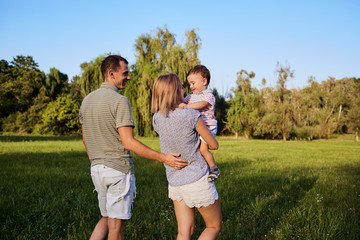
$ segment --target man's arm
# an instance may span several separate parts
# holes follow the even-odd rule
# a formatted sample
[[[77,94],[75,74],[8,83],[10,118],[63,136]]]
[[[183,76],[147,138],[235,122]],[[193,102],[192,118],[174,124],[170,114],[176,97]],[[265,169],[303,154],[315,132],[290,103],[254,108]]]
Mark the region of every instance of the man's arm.
[[[156,151],[148,147],[139,141],[134,138],[133,132],[133,128],[131,127],[119,127],[118,130],[121,139],[125,148],[126,149],[137,154],[138,155],[146,158],[164,163],[176,169],[181,169],[186,166],[188,165],[187,161],[182,159],[176,158],[180,156],[180,154],[174,153],[163,154]]]
[[[202,101],[198,102],[186,104],[183,104],[182,102],[182,108],[180,107],[182,110],[184,107],[185,106],[189,107],[196,110],[197,110],[210,106],[210,103],[206,101]]]
[[[83,142],[85,146],[88,157],[89,157],[89,154],[85,139],[84,132],[84,125],[82,125],[82,136]]]

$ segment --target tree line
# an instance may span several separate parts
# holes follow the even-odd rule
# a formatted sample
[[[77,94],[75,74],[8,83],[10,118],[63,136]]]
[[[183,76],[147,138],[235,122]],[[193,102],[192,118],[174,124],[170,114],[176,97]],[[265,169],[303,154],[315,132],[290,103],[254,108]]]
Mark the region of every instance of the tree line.
[[[232,89],[233,95],[227,103],[229,107],[226,116],[226,125],[224,129],[229,130],[237,134],[243,134],[247,137],[275,139],[306,139],[310,140],[324,138],[328,138],[333,134],[355,134],[357,139],[360,126],[360,78],[345,78],[338,80],[332,77],[320,83],[316,82],[313,77],[309,77],[308,81],[308,85],[301,89],[287,89],[286,86],[287,81],[294,76],[294,71],[288,66],[277,64],[275,72],[277,76],[277,82],[275,87],[265,87],[259,90],[251,86],[251,79],[255,78],[255,73],[242,70],[237,74],[237,87]],[[264,86],[266,82],[264,78],[263,82]]]
[[[277,82],[275,87],[265,87],[267,79],[263,79],[263,87],[258,89],[250,84],[256,74],[243,69],[237,73],[236,85],[227,97],[219,95],[218,91],[214,89],[216,99],[215,114],[218,121],[219,134],[228,134],[243,135],[247,138],[286,139],[307,139],[328,138],[333,134],[358,134],[360,126],[360,78],[345,78],[338,80],[331,77],[319,83],[311,76],[308,81],[308,85],[301,89],[287,89],[286,84],[294,75],[294,71],[288,66],[284,66],[278,63],[276,67]],[[11,62],[0,60],[0,103],[1,111],[0,116],[1,132],[52,135],[80,134],[81,130],[78,119],[78,112],[82,99],[89,93],[98,88],[103,81],[100,69],[101,62],[108,54],[104,54],[90,61],[81,64],[81,76],[75,76],[69,81],[68,76],[55,68],[51,68],[48,75],[38,69],[38,65],[31,56],[15,56]],[[155,136],[152,126],[152,117],[150,109],[153,83],[158,75],[171,72],[178,75],[189,94],[190,90],[186,78],[186,74],[189,69],[200,63],[198,52],[202,42],[194,29],[186,32],[186,42],[182,45],[176,42],[175,35],[165,27],[158,29],[152,33],[143,34],[135,41],[136,62],[130,66],[131,81],[127,83],[126,89],[119,92],[129,99],[134,120],[136,125],[135,134],[139,136]]]

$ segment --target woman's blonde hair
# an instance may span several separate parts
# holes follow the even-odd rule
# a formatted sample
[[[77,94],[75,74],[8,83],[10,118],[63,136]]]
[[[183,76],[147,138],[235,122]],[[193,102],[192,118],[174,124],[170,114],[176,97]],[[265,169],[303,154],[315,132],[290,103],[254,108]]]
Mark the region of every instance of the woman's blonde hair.
[[[171,73],[164,75],[160,75],[156,80],[153,86],[152,96],[151,113],[160,112],[161,115],[166,116],[168,111],[176,110],[175,109],[180,102],[181,104],[184,100],[183,95],[184,92],[182,91],[183,87],[181,82],[179,78],[176,74]]]

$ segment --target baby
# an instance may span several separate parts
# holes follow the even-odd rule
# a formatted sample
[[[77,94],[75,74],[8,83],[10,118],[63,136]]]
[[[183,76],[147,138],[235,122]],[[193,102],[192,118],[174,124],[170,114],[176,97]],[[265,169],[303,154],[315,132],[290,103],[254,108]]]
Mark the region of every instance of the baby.
[[[185,103],[181,103],[178,107],[182,109],[186,106],[199,111],[203,120],[210,131],[215,138],[217,131],[217,121],[214,114],[215,98],[211,91],[208,87],[210,80],[210,72],[204,65],[198,65],[189,70],[187,77],[187,81],[189,82],[192,93],[185,98]],[[200,151],[204,158],[208,164],[210,169],[208,179],[209,182],[213,181],[219,176],[220,172],[217,166],[216,166],[214,158],[211,152],[209,150],[208,145],[200,136],[201,142],[200,147]]]

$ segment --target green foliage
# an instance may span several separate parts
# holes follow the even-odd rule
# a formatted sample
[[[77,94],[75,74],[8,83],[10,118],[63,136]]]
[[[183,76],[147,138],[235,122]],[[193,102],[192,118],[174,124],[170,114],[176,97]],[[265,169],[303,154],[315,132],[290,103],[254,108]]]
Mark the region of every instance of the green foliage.
[[[5,110],[8,107],[13,107],[12,111],[5,112],[2,121],[2,128],[4,132],[33,133],[49,133],[46,131],[39,130],[39,126],[43,126],[43,112],[50,102],[55,100],[59,94],[66,94],[69,92],[68,77],[55,68],[51,68],[50,72],[47,76],[42,72],[37,69],[37,65],[31,57],[17,56],[12,63],[13,65],[6,64],[6,62],[2,61],[2,69],[5,69],[1,76],[3,81],[1,85],[6,88],[10,86],[1,97],[8,97],[9,99],[3,102]],[[28,103],[25,108],[25,101],[19,101],[9,104],[9,100],[16,101],[14,98],[18,99],[27,98]],[[21,86],[22,82],[26,87],[24,92]],[[17,90],[15,91],[15,86]]]
[[[352,116],[358,115],[357,107],[359,96],[355,78],[347,78],[339,80],[330,77],[327,81],[320,83],[315,82],[313,78],[309,78],[309,86],[299,90],[293,90],[291,94],[291,104],[293,123],[296,135],[299,137],[304,137],[304,133],[303,129],[307,129],[306,137],[310,139],[317,138],[329,138],[334,132],[339,134],[346,133],[355,132],[356,127],[355,126],[359,121]],[[302,131],[302,134],[296,134]]]
[[[227,112],[227,128],[236,133],[236,137],[240,133],[244,133],[245,137],[248,138],[253,137],[258,125],[260,119],[261,97],[257,89],[251,88],[251,81],[255,76],[254,72],[249,73],[245,70],[241,70],[238,74],[237,85],[236,89],[231,90],[235,93],[235,97],[232,97],[229,101],[229,108]]]
[[[221,134],[225,130],[225,126],[226,120],[227,122],[226,116],[229,106],[224,96],[220,95],[219,94],[217,90],[218,89],[213,89],[213,94],[215,98],[216,103],[215,106],[215,117],[217,121],[218,133],[216,134]]]
[[[350,132],[356,132],[358,135],[360,128],[360,82],[360,78],[352,78],[354,79],[350,79],[346,80],[351,84],[352,87],[349,95],[352,97],[349,97],[350,101],[349,106],[350,106],[346,116],[347,116],[346,121],[345,119],[347,130]]]
[[[286,84],[289,78],[293,78],[294,74],[294,70],[291,70],[290,66],[282,66],[278,62],[276,71],[275,71],[278,75],[277,87],[277,91],[275,91],[275,99],[277,100],[277,104],[275,104],[274,112],[280,116],[278,118],[280,122],[276,123],[280,125],[282,139],[285,140],[289,138],[292,131],[292,127],[291,118],[292,113],[290,108],[290,104],[291,100],[290,95],[291,92],[286,88]]]
[[[45,88],[46,93],[43,95],[49,96],[51,100],[55,100],[58,95],[62,93],[64,93],[68,91],[68,78],[66,74],[64,74],[57,69],[56,68],[52,68],[51,67],[50,72],[45,81],[45,84],[42,86],[45,87]]]
[[[265,87],[259,90],[251,86],[251,82],[256,73],[242,70],[237,74],[236,87],[232,90],[233,94],[228,101],[214,89],[214,94],[216,99],[215,114],[218,124],[218,134],[227,134],[232,131],[237,136],[242,133],[246,138],[292,139],[309,139],[329,138],[335,134],[352,134],[359,135],[360,125],[360,78],[346,78],[338,80],[332,77],[318,83],[313,77],[309,78],[308,85],[301,89],[290,89],[286,87],[287,83],[294,75],[294,71],[288,66],[284,66],[278,63],[276,67],[277,83],[275,87]],[[52,67],[48,75],[40,71],[37,64],[31,56],[17,56],[10,62],[0,59],[0,82],[1,86],[0,97],[0,131],[33,134],[79,134],[80,128],[76,115],[76,110],[86,95],[100,86],[103,81],[100,66],[106,55],[102,55],[91,61],[81,64],[82,74],[74,77],[70,83],[67,75]],[[152,115],[150,111],[152,89],[154,81],[159,75],[172,72],[178,75],[189,93],[189,88],[186,78],[187,71],[195,65],[199,64],[198,52],[202,42],[194,29],[185,33],[186,41],[184,45],[178,44],[174,35],[166,27],[160,28],[151,33],[141,35],[135,42],[136,62],[130,68],[131,81],[128,82],[125,90],[119,92],[129,98],[133,116],[136,125],[135,134],[139,136],[155,136],[152,126]],[[262,79],[265,86],[266,79]],[[75,108],[70,110],[71,104]]]
[[[136,51],[136,63],[131,68],[131,80],[127,84],[124,95],[128,97],[132,110],[133,117],[136,125],[135,134],[141,136],[151,136],[156,134],[152,128],[151,99],[153,83],[159,75],[171,72],[177,74],[187,89],[189,89],[186,79],[186,75],[188,70],[199,63],[197,54],[200,46],[200,40],[193,29],[186,33],[187,40],[184,47],[176,43],[175,35],[171,33],[165,26],[163,29],[158,28],[155,34],[142,34],[136,41],[135,47]]]
[[[79,83],[81,88],[82,94],[82,95],[86,96],[86,95],[100,87],[100,86],[104,80],[101,71],[101,64],[104,59],[107,56],[103,55],[98,57],[94,60],[87,63],[85,62],[81,64],[81,68],[82,72]]]
[[[240,118],[240,115],[244,106],[244,104],[241,92],[237,92],[234,97],[229,100],[229,108],[227,112],[227,128],[228,128],[235,133],[237,138],[239,133],[243,133],[244,127]]]
[[[1,118],[8,116],[10,114],[16,110],[14,109],[13,108],[13,102],[11,98],[11,96],[10,87],[6,86],[9,84],[7,83],[11,81],[10,69],[13,67],[5,60],[1,60],[0,63],[0,82],[1,86],[0,97],[0,104],[1,108],[0,117]]]
[[[50,103],[44,111],[42,115],[42,121],[43,123],[37,126],[36,132],[43,134],[49,134],[62,135],[72,133],[78,133],[79,129],[78,113],[80,107],[79,103],[75,101],[67,95],[68,96],[59,96],[55,101]]]
[[[38,64],[29,56],[16,56],[10,64],[5,61],[6,60],[1,60],[0,71],[1,90],[0,93],[0,107],[1,109],[0,118],[3,118],[9,116],[9,114],[19,112],[24,112],[31,107],[36,97],[39,92],[43,82],[45,78],[45,74],[38,69]]]

